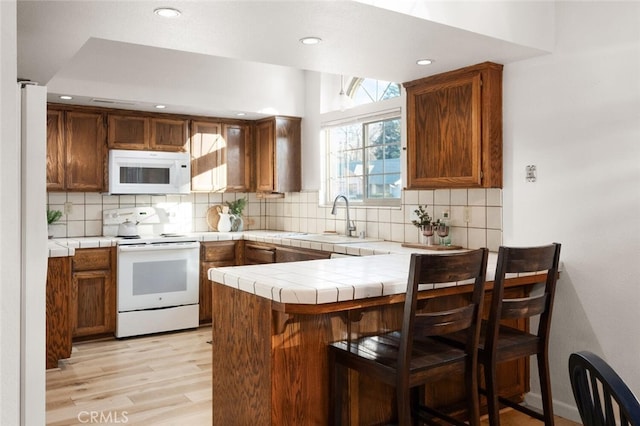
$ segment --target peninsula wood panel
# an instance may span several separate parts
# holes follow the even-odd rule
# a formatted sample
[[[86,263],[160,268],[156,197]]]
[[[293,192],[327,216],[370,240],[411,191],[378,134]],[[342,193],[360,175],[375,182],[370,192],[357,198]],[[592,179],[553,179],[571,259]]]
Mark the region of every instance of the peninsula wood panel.
[[[277,424],[271,422],[271,359],[270,354],[271,342],[269,337],[271,333],[271,304],[268,300],[225,286],[214,284],[213,291],[212,354],[212,416],[214,425],[262,425]]]
[[[282,304],[236,289],[213,282],[213,351],[214,425],[226,425],[229,419],[235,419],[236,424],[328,424],[328,397],[327,344],[334,341],[401,329],[403,303],[402,295],[398,295],[322,305]],[[386,424],[395,418],[394,389],[361,375],[350,373],[349,398],[345,397],[343,424]],[[431,405],[441,407],[461,418],[466,414],[459,408],[465,397],[461,377],[454,376],[438,383],[427,390],[426,398]],[[451,288],[421,292],[420,310],[424,312],[458,305],[469,296],[470,285]],[[528,365],[521,363],[501,368],[499,374],[500,388],[503,395],[519,400],[527,389]],[[540,276],[517,279],[508,283],[510,296],[525,295],[530,290],[528,285],[539,281]],[[523,330],[527,324],[518,324]]]
[[[48,259],[48,265],[46,291],[46,368],[57,368],[59,359],[65,359],[71,357],[72,343],[69,310],[70,284],[71,278],[71,262],[69,257],[56,257]]]

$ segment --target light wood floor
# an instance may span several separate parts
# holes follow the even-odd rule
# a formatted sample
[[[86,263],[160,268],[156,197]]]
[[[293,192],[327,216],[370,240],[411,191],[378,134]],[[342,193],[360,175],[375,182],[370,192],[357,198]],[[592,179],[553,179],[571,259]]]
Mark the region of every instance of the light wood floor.
[[[47,370],[46,411],[48,425],[108,424],[201,426],[211,424],[211,347],[207,342],[211,336],[210,326],[196,330],[117,340],[106,340],[74,344],[72,358],[60,362],[59,368]],[[513,410],[508,410],[501,414],[501,426],[541,426],[539,422]],[[574,426],[578,424],[557,417],[556,426]]]

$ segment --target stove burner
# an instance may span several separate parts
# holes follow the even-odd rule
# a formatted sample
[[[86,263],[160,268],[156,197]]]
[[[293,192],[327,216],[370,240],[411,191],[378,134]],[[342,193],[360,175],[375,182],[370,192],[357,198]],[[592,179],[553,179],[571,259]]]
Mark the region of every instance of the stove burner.
[[[119,238],[128,239],[126,240],[131,239],[138,239],[142,238],[138,235],[134,235],[132,236],[116,236]]]

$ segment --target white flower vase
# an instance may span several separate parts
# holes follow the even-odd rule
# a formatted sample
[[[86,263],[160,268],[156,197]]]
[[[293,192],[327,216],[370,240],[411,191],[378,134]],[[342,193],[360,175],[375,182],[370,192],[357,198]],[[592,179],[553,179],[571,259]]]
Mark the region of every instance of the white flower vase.
[[[219,232],[230,232],[231,230],[231,215],[227,213],[219,213],[219,221],[217,225],[217,228]]]

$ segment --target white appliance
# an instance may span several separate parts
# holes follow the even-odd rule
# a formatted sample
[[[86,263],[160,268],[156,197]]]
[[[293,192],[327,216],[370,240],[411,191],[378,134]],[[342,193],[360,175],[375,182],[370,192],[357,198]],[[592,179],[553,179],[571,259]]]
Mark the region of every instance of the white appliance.
[[[109,193],[114,194],[190,194],[190,157],[188,153],[151,151],[116,150],[109,150]]]
[[[183,329],[199,327],[199,263],[200,243],[190,236],[176,234],[172,216],[163,209],[154,207],[136,207],[108,210],[103,211],[103,236],[116,236],[121,223],[132,222],[137,224],[138,235],[130,235],[117,241],[117,300],[116,337],[120,338]]]

